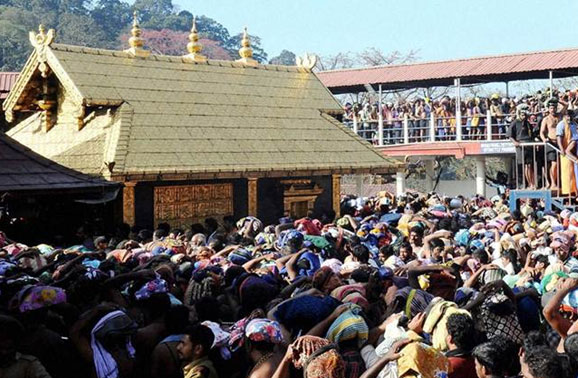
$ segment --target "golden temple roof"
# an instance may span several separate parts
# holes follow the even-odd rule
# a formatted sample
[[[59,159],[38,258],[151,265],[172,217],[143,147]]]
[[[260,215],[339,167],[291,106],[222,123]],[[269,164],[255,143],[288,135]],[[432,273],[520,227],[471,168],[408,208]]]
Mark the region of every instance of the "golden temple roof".
[[[54,74],[61,88],[56,123],[48,131],[42,130],[42,117],[39,110],[8,132],[10,136],[41,154],[71,168],[84,172],[121,180],[196,177],[241,177],[255,174],[276,176],[320,173],[392,172],[399,168],[397,161],[387,158],[328,114],[341,112],[340,105],[309,68],[271,65],[247,65],[242,62],[209,60],[199,63],[183,57],[152,55],[137,58],[129,52],[53,44],[43,50],[45,63]],[[40,53],[34,51],[4,105],[9,118],[23,109],[32,109],[31,96],[27,95],[42,63]]]

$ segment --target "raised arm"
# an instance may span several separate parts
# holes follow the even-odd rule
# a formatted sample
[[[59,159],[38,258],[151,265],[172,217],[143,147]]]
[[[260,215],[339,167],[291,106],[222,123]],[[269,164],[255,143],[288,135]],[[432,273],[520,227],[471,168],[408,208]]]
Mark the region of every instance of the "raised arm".
[[[548,322],[563,338],[566,337],[568,329],[571,327],[572,323],[561,315],[559,311],[560,305],[565,296],[574,289],[578,287],[578,280],[567,278],[562,282],[553,296],[543,310],[543,314]]]
[[[451,271],[451,268],[440,265],[423,265],[419,266],[414,266],[408,269],[408,280],[411,287],[417,289],[421,289],[419,282],[418,277],[424,274],[436,272],[441,272],[445,270],[447,271]]]

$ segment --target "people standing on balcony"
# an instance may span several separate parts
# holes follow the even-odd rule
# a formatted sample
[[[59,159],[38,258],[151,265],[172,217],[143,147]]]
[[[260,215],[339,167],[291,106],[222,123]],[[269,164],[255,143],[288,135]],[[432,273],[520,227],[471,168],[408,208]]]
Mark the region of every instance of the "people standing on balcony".
[[[456,114],[456,109],[457,109],[456,105],[456,101],[457,100],[453,99],[450,102],[449,107],[448,109],[450,118],[449,121],[449,132],[447,140],[449,140],[453,139],[452,136],[456,135],[456,125],[457,125],[455,117],[452,116]]]
[[[344,106],[343,122],[347,124],[350,124],[353,120],[353,107],[351,103],[347,102]]]
[[[556,114],[557,105],[557,101],[548,101],[548,113],[542,120],[540,130],[540,137],[543,142],[546,143],[545,149],[546,157],[544,177],[549,177],[548,181],[549,181],[548,189],[553,190],[558,190],[558,171],[557,154],[555,149],[551,145],[557,146],[557,133],[556,131],[559,120]]]
[[[449,117],[450,115],[448,107],[448,102],[442,101],[440,105],[436,108],[435,112],[437,121],[437,134],[439,140],[446,140],[449,133]]]
[[[492,121],[492,134],[498,133],[502,126],[504,122],[504,114],[509,113],[509,107],[507,101],[500,105],[500,98],[498,94],[493,94],[491,98],[490,113]]]
[[[528,107],[519,107],[517,111],[517,117],[510,125],[508,129],[508,136],[512,141],[516,149],[516,154],[518,166],[523,166],[521,168],[525,179],[525,183],[528,188],[533,189],[536,187],[534,171],[533,170],[533,151],[531,147],[524,147],[523,143],[530,143],[534,141],[534,130],[528,119]]]
[[[382,113],[382,117],[384,121],[384,138],[387,143],[391,143],[392,139],[394,138],[393,131],[393,127],[394,111],[392,102],[388,102],[383,106]]]
[[[473,100],[469,100],[466,104],[466,129],[468,132],[467,138],[471,140],[479,139],[480,133],[480,126],[481,110],[479,105],[480,99],[476,98]]]
[[[479,139],[480,133],[480,128],[481,110],[479,104],[479,99],[477,98],[472,102],[471,115],[471,132],[470,139]]]
[[[374,104],[370,106],[369,121],[369,128],[365,131],[365,135],[366,139],[371,141],[372,144],[377,145],[378,143],[378,137],[377,132],[379,116],[379,104]]]
[[[558,147],[563,155],[560,157],[561,185],[561,192],[565,195],[576,195],[577,191],[576,184],[576,164],[565,155],[570,146],[572,141],[578,140],[578,131],[575,123],[574,122],[574,111],[567,109],[562,121],[558,123],[556,130],[557,141]]]
[[[364,103],[363,107],[359,113],[359,117],[361,121],[361,130],[363,130],[361,133],[362,136],[366,137],[366,130],[368,130],[370,126],[369,127],[370,115],[371,111],[369,103]]]
[[[426,115],[425,108],[424,104],[425,104],[424,100],[418,99],[415,103],[415,109],[414,113],[416,133],[416,142],[421,142],[425,140],[427,125]]]
[[[412,99],[408,104],[405,105],[405,115],[406,113],[408,119],[409,141],[411,143],[415,143],[417,140],[417,129],[418,125],[417,124],[414,110],[415,108],[415,103]]]
[[[423,101],[424,110],[425,114],[424,126],[424,130],[423,128],[425,134],[424,139],[424,141],[429,140],[430,140],[430,122],[433,112],[433,108],[432,104],[431,99],[427,98]]]
[[[389,142],[390,144],[402,143],[402,129],[403,111],[400,106],[395,106],[392,110],[393,126],[392,137]]]
[[[466,104],[466,129],[467,133],[466,138],[469,139],[473,139],[473,130],[472,126],[473,112],[474,104],[473,100],[468,100]]]

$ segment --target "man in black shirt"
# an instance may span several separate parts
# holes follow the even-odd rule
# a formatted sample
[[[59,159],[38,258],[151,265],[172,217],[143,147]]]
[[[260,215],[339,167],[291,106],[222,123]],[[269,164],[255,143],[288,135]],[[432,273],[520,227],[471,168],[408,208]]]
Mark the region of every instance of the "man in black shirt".
[[[534,132],[533,127],[528,120],[527,108],[520,108],[517,111],[516,119],[511,123],[508,129],[508,136],[512,141],[516,149],[517,166],[523,165],[523,173],[526,180],[526,186],[531,189],[536,188],[535,175],[533,168],[534,158],[533,147],[524,147],[523,144],[534,142]]]

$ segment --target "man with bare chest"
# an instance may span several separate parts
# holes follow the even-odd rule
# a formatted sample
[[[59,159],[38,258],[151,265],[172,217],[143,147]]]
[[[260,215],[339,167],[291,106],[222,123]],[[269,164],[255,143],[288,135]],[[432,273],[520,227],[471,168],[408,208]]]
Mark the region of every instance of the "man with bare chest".
[[[556,112],[557,105],[554,101],[550,101],[548,108],[548,115],[544,117],[541,123],[540,133],[540,137],[543,142],[546,143],[546,155],[545,170],[549,172],[549,189],[557,190],[558,186],[557,181],[557,170],[558,170],[556,150],[549,145],[550,144],[556,145],[556,127],[559,122]]]

